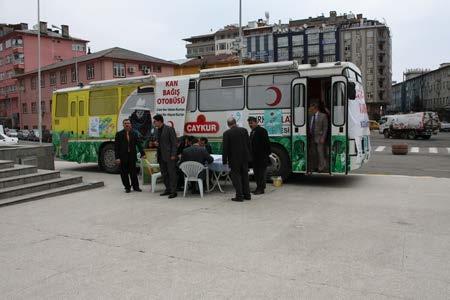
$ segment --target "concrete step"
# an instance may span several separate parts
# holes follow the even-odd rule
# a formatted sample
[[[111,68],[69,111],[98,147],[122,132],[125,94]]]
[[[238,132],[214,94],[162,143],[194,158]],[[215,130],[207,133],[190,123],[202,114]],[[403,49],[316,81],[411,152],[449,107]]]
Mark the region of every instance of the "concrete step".
[[[17,196],[4,199],[0,201],[0,207],[5,206],[17,204],[25,202],[37,200],[45,198],[63,195],[76,192],[102,187],[104,186],[104,183],[101,181],[97,182],[72,184],[71,185],[45,190],[24,195]]]
[[[29,174],[37,173],[37,168],[36,166],[22,165],[12,165],[14,166],[8,168],[0,169],[0,178],[4,178],[17,176]]]
[[[82,182],[82,176],[61,176],[60,178],[52,179],[39,182],[32,183],[19,186],[16,186],[8,188],[0,189],[0,199],[6,199],[18,196],[42,191],[46,191],[52,189],[70,185],[74,184],[78,184]]]
[[[0,160],[0,169],[5,169],[14,167],[14,163],[13,161],[5,160]]]
[[[0,178],[0,189],[8,188],[42,181],[59,178],[60,176],[60,171],[42,170],[38,170],[37,173],[33,173],[24,175],[15,176],[4,178]]]

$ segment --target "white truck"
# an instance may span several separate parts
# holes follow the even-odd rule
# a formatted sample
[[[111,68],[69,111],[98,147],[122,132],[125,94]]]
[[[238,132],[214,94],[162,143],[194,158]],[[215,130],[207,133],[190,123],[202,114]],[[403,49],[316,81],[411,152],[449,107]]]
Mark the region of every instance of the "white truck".
[[[417,113],[390,115],[386,115],[380,118],[380,122],[379,133],[384,135],[385,139],[390,137],[407,139],[414,139],[421,137],[424,139],[430,139],[431,135],[438,133],[440,124],[438,115],[434,112],[417,112]]]

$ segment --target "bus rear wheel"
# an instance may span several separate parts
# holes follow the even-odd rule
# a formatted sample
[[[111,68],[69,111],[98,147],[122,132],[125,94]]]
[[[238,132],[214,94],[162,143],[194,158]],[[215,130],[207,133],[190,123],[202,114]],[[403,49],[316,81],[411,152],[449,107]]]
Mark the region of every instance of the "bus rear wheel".
[[[384,130],[383,134],[385,138],[389,138],[390,136],[389,130]]]
[[[408,134],[408,138],[412,140],[416,138],[416,134],[415,131],[411,130]]]
[[[108,173],[118,174],[119,170],[119,166],[115,163],[115,153],[114,144],[110,143],[109,143],[102,147],[102,148],[100,152],[99,163],[100,168]]]
[[[271,152],[270,156],[271,164],[268,169],[268,176],[281,176],[285,182],[291,174],[291,170],[290,159],[288,154],[282,147],[272,143],[271,148]]]

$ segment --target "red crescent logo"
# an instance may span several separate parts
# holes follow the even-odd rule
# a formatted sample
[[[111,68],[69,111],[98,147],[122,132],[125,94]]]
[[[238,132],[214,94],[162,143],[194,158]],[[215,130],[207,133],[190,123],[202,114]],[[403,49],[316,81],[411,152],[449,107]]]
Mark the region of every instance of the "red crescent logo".
[[[274,91],[276,96],[274,101],[271,103],[266,103],[267,105],[272,107],[275,106],[276,106],[281,102],[282,94],[279,88],[274,86],[273,86],[266,88],[266,92],[268,90],[272,90]]]
[[[168,121],[168,122],[172,128],[173,126],[174,128],[174,124],[173,121]]]

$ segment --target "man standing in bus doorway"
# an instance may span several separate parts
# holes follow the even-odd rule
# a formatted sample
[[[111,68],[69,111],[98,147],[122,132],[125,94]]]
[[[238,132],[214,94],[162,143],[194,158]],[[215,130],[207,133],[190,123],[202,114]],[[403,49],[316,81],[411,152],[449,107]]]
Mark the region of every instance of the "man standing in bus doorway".
[[[138,192],[142,192],[139,186],[139,182],[137,176],[136,164],[137,160],[137,156],[136,147],[138,148],[142,158],[145,158],[145,153],[138,139],[137,133],[133,131],[131,123],[129,119],[123,120],[123,125],[124,129],[116,133],[115,138],[115,153],[116,163],[120,165],[120,171],[121,179],[125,189],[125,193],[130,193],[131,187],[132,186],[134,191]],[[130,183],[130,178],[131,180],[131,186]]]
[[[245,200],[251,200],[248,171],[248,164],[250,160],[250,141],[248,133],[246,129],[237,126],[236,120],[232,117],[226,120],[229,128],[223,135],[223,149],[222,158],[224,166],[227,162],[231,170],[231,179],[237,195],[230,200],[234,201],[242,202]]]
[[[270,143],[268,133],[266,129],[258,125],[256,117],[249,117],[248,122],[249,126],[252,130],[250,134],[251,147],[252,159],[252,163],[254,174],[255,180],[257,185],[256,190],[252,193],[256,195],[263,194],[266,186],[266,173],[270,160],[269,156],[271,152]]]
[[[328,128],[328,124],[327,115],[319,111],[319,107],[317,103],[313,102],[310,106],[311,118],[310,117],[309,130],[310,141],[312,144],[312,153],[314,162],[312,170],[315,171],[316,167],[318,172],[324,172],[326,167],[325,148],[325,144],[327,137]]]
[[[155,145],[157,148],[157,158],[165,186],[165,191],[159,196],[169,196],[170,199],[177,197],[176,187],[177,189],[177,174],[176,170],[177,152],[177,140],[176,133],[173,127],[168,126],[164,124],[164,117],[158,114],[153,117],[155,127],[158,128]]]

